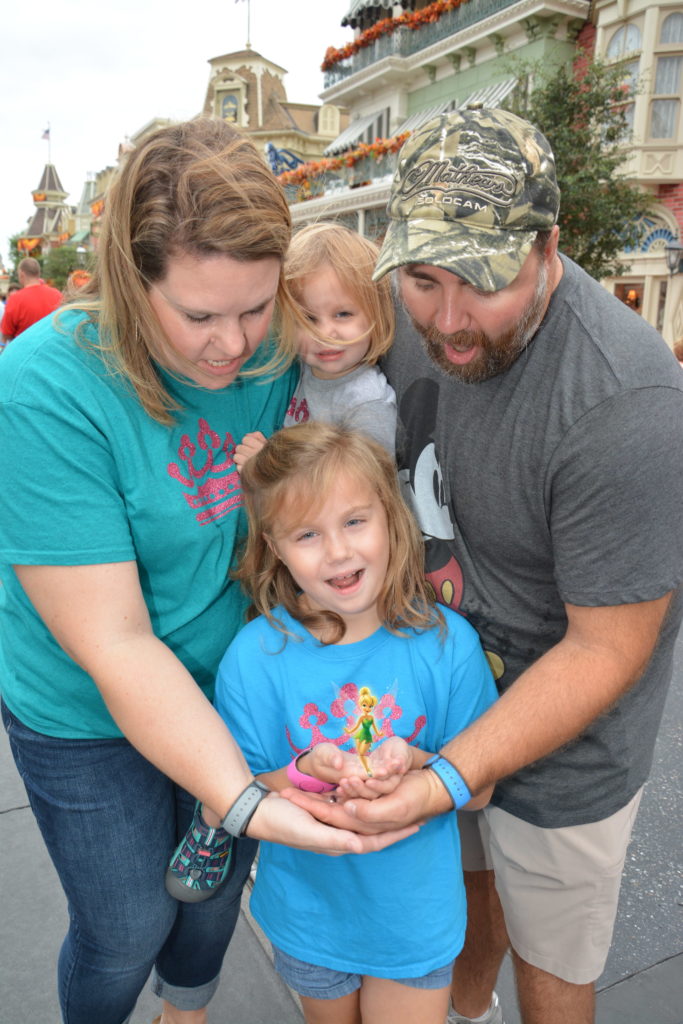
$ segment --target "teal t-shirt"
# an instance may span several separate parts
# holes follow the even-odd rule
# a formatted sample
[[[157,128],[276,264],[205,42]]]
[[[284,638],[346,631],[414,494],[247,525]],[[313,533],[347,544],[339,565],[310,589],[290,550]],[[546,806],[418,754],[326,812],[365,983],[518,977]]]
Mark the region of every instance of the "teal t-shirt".
[[[182,406],[170,428],[148,417],[125,379],[108,372],[95,350],[74,340],[74,329],[83,314],[67,313],[35,324],[0,359],[0,524],[0,684],[6,705],[30,728],[48,735],[73,738],[120,736],[93,681],[58,646],[27,599],[11,565],[80,565],[135,560],[155,634],[174,651],[210,699],[219,658],[243,621],[244,596],[228,575],[246,526],[241,491],[231,452],[244,434],[257,429],[268,435],[281,425],[293,385],[291,372],[275,380],[239,380],[220,391],[206,391],[164,375],[165,385]],[[96,340],[94,328],[88,328],[88,340]]]

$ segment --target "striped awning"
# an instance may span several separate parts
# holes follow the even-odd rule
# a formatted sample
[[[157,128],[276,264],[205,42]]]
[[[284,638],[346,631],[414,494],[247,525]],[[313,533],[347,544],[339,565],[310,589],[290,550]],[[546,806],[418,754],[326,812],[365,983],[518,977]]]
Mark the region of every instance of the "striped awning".
[[[510,94],[516,83],[516,78],[511,78],[501,83],[486,86],[469,95],[462,103],[458,103],[453,99],[448,99],[414,113],[403,122],[394,134],[399,135],[405,132],[411,132],[415,131],[428,121],[449,109],[463,109],[471,103],[480,103],[487,108],[496,107]]]
[[[349,24],[367,7],[379,8],[378,7],[387,9],[386,16],[391,16],[394,4],[394,0],[351,0],[350,9],[341,21],[341,25],[344,27]]]
[[[405,132],[411,132],[416,130],[433,117],[435,117],[446,110],[454,101],[450,99],[442,102],[434,106],[430,106],[412,114],[401,124],[394,134],[399,135]]]
[[[484,87],[473,93],[464,101],[458,105],[458,109],[462,110],[472,103],[480,103],[483,107],[490,108],[495,108],[511,93],[517,82],[517,78],[511,78],[502,82]]]
[[[323,156],[331,156],[343,152],[360,139],[363,134],[377,119],[379,115],[377,113],[363,117],[360,117],[353,121],[347,127],[334,141],[327,146],[323,152]]]
[[[348,14],[348,16],[356,14],[365,7],[374,6],[393,7],[394,0],[352,0]]]
[[[469,104],[478,103],[487,108],[497,107],[513,90],[517,82],[517,78],[510,78],[505,81],[483,87],[472,93],[460,104],[451,98],[413,113],[401,124],[394,134],[399,135],[406,132],[413,132],[433,118],[449,109],[465,109]],[[346,150],[361,138],[364,133],[377,119],[378,113],[355,119],[324,151],[323,156],[333,156]]]

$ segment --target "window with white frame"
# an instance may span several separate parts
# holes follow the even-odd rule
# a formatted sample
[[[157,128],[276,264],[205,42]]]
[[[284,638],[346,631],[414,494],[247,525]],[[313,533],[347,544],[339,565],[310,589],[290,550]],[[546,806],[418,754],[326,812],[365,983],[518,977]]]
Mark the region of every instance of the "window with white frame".
[[[653,86],[653,96],[650,107],[649,135],[650,139],[676,139],[680,130],[681,108],[681,91],[683,87],[683,11],[670,13],[663,18],[660,29],[659,40],[655,57],[655,72]]]
[[[339,108],[333,105],[324,104],[320,109],[318,117],[319,119],[319,130],[321,134],[336,136],[340,133],[340,115]]]
[[[635,89],[640,69],[640,57],[635,55],[639,54],[642,46],[640,28],[635,24],[626,24],[617,29],[611,37],[607,47],[606,55],[609,60],[620,63],[623,71],[624,84],[628,85],[630,89]],[[625,108],[628,133],[632,132],[635,106],[632,101]]]
[[[640,30],[636,24],[628,24],[620,27],[612,36],[607,48],[607,57],[612,60],[623,59],[626,55],[639,52],[641,49],[641,35]]]

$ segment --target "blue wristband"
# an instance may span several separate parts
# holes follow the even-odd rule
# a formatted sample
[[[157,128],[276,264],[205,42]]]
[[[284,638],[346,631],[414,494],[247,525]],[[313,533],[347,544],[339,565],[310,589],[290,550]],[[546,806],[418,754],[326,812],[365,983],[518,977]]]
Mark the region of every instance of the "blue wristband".
[[[456,810],[461,808],[471,800],[472,796],[464,780],[452,763],[439,754],[435,754],[423,765],[423,769],[431,768],[443,784],[452,800]]]

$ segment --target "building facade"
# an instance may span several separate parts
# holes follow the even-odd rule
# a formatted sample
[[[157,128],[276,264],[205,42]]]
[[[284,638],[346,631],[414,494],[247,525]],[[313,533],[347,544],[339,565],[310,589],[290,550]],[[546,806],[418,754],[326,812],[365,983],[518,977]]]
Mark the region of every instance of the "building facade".
[[[211,69],[203,110],[203,114],[218,117],[246,131],[269,160],[276,160],[279,153],[286,166],[319,158],[327,145],[346,127],[348,116],[347,111],[334,103],[319,105],[297,103],[288,100],[284,84],[285,69],[249,48],[213,58],[209,62]]]
[[[44,256],[52,249],[62,245],[69,239],[74,229],[74,220],[75,210],[66,204],[67,193],[63,187],[56,169],[52,163],[48,163],[43,170],[39,184],[32,194],[35,210],[17,241],[17,248],[20,256]]]
[[[552,66],[578,58],[588,62],[595,55],[624,65],[624,73],[637,79],[639,89],[631,113],[633,133],[632,152],[623,169],[652,195],[653,203],[638,251],[623,253],[630,273],[602,283],[657,327],[670,343],[683,335],[683,274],[669,272],[665,248],[683,242],[683,115],[680,110],[683,81],[683,1],[667,0],[655,4],[642,0],[429,0],[406,0],[400,3],[354,0],[343,22],[355,29],[354,41],[337,50],[330,46],[324,58],[325,86],[320,98],[349,107],[350,125],[325,149],[325,159],[283,175],[297,225],[323,217],[337,218],[371,237],[382,237],[385,225],[385,208],[397,152],[405,135],[436,114],[477,100],[490,107],[507,103],[521,86],[513,73],[516,59]]]
[[[349,118],[346,110],[333,103],[307,104],[288,101],[284,84],[285,69],[264,57],[247,45],[246,49],[209,59],[210,73],[202,111],[204,115],[216,117],[236,126],[250,136],[276,174],[287,166],[295,166],[320,157],[325,149],[346,127]],[[79,217],[71,243],[97,252],[107,191],[121,163],[152,132],[173,122],[168,119],[156,117],[129,136],[119,145],[116,163],[101,170],[86,181],[78,209]]]
[[[683,337],[683,269],[680,259],[669,271],[665,248],[683,240],[683,2],[650,3],[645,0],[596,0],[593,13],[595,54],[603,58],[623,63],[626,72],[639,82],[632,109],[633,147],[624,170],[652,195],[653,206],[644,224],[644,233],[638,251],[625,253],[624,260],[631,265],[628,275],[602,282],[620,298],[638,311],[672,343]]]

